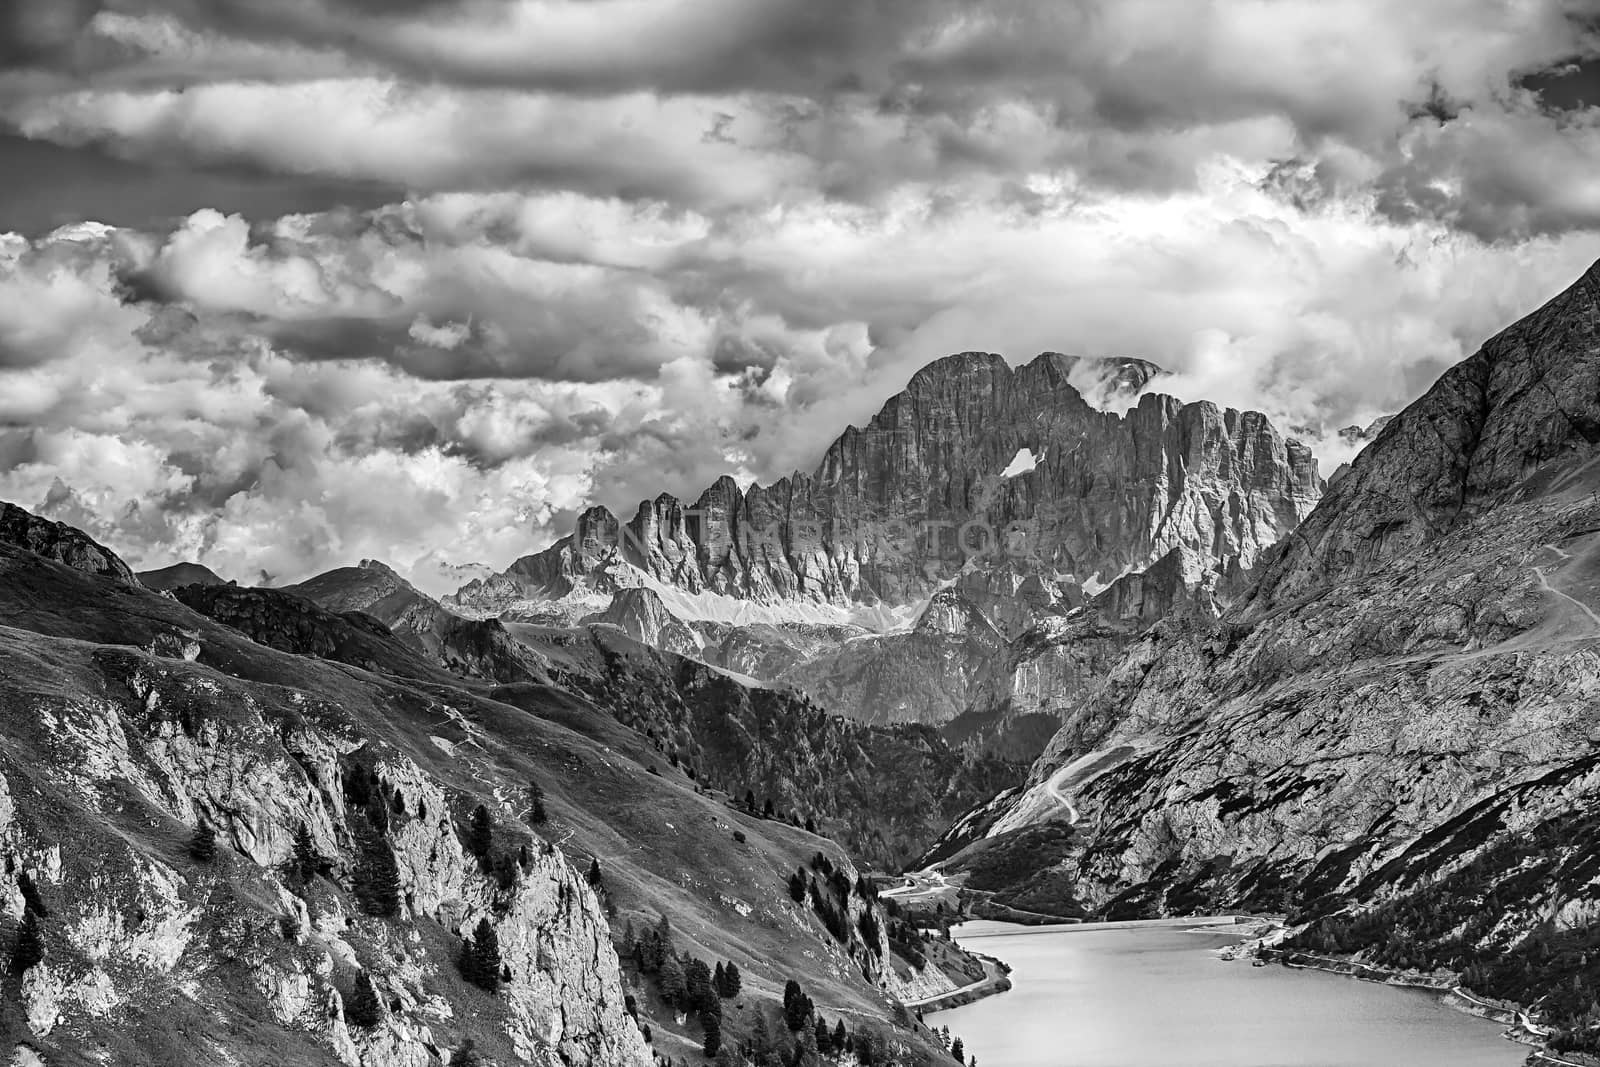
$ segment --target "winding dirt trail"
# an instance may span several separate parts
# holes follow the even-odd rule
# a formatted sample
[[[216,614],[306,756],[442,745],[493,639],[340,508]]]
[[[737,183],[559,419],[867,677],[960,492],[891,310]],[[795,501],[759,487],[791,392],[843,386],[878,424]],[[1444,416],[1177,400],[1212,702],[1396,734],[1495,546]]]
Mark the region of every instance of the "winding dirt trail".
[[[1585,603],[1553,585],[1548,579],[1544,566],[1532,565],[1531,569],[1536,576],[1542,589],[1571,604],[1583,613],[1588,619],[1595,633],[1600,633],[1600,616]],[[1553,545],[1546,545],[1545,547],[1560,556],[1564,561],[1571,558],[1571,554],[1564,551]]]

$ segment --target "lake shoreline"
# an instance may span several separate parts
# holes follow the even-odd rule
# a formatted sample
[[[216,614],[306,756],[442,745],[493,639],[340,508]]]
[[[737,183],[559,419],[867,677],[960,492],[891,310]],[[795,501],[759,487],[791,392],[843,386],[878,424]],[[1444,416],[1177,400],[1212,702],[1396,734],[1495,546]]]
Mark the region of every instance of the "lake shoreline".
[[[1455,1002],[1445,980],[1399,980],[1338,961],[1276,959],[1290,970],[1323,971],[1331,976],[1312,980],[1268,979],[1264,959],[1251,959],[1257,968],[1216,968],[1220,956],[1265,957],[1260,942],[1282,935],[1282,923],[1260,916],[1207,916],[1168,920],[1023,926],[986,920],[951,932],[969,950],[988,938],[1003,938],[992,949],[1005,957],[1015,983],[1009,997],[995,996],[1004,988],[986,984],[930,1000],[914,1009],[965,1038],[968,1046],[1003,1067],[1055,1067],[1063,1026],[1075,1033],[1081,1062],[1096,1067],[1153,1062],[1179,1048],[1199,1067],[1260,1063],[1307,1067],[1370,1065],[1392,1055],[1421,1067],[1498,1067],[1524,1063],[1529,1044],[1506,1041],[1511,1014],[1490,1014],[1496,1006]],[[1409,1000],[1387,993],[1355,993],[1356,988],[1419,986],[1439,996]],[[1242,995],[1262,1009],[1241,1021],[1233,1011]],[[1365,978],[1361,983],[1333,983],[1332,975]],[[1164,1024],[1151,1026],[1147,1012],[1160,1012]],[[1121,1025],[1134,1016],[1143,1021],[1136,1027]]]
[[[917,1013],[925,1015],[974,1003],[982,999],[1006,992],[1012,988],[1011,967],[1003,960],[976,952],[970,953],[985,965],[986,977],[981,983],[972,985],[914,1002],[907,1002],[906,1006]]]
[[[1405,974],[1388,968],[1335,957],[1324,957],[1298,951],[1268,948],[1258,957],[1292,969],[1314,970],[1387,986],[1416,989],[1437,994],[1444,1005],[1454,1011],[1500,1024],[1508,1028],[1503,1036],[1506,1040],[1533,1048],[1544,1062],[1584,1067],[1581,1063],[1560,1058],[1545,1045],[1548,1035],[1531,1022],[1521,1005],[1504,1006],[1478,998],[1450,979]]]

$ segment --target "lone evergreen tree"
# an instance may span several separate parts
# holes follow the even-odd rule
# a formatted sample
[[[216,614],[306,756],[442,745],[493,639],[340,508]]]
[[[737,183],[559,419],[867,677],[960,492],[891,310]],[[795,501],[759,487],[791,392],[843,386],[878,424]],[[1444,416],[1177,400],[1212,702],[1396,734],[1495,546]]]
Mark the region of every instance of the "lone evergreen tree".
[[[724,996],[729,999],[738,997],[742,988],[742,977],[736,964],[730,961],[724,969],[725,991]]]
[[[189,852],[192,858],[201,863],[211,863],[216,857],[216,832],[208,822],[201,822],[189,844]]]
[[[753,790],[747,789],[744,803],[747,810],[753,813],[756,811],[756,799]]]
[[[598,891],[603,889],[603,874],[597,857],[593,857],[587,875],[587,880],[591,887]]]
[[[466,843],[469,852],[481,859],[487,856],[492,845],[493,826],[491,817],[487,809],[483,804],[479,804],[471,814],[468,838]]]
[[[964,1064],[965,1060],[965,1052],[963,1043],[960,1037],[953,1038],[950,1048],[950,1054],[957,1064]]]
[[[31,907],[26,907],[23,919],[20,925],[12,958],[13,970],[19,975],[44,960],[46,953],[43,930],[37,912]]]
[[[772,819],[774,815],[775,811],[774,805],[772,800],[769,796],[765,801],[762,814],[763,819]]]
[[[473,935],[465,941],[460,967],[464,978],[490,993],[498,993],[502,980],[503,961],[500,951],[497,932],[486,916],[478,924]]]
[[[813,1001],[804,994],[797,980],[791,979],[786,982],[784,997],[784,1015],[789,1031],[798,1032],[806,1026],[813,1013]]]
[[[17,882],[18,888],[24,899],[25,908],[34,910],[41,918],[50,916],[50,912],[43,900],[39,890],[31,875],[24,869],[17,874]]]
[[[538,782],[534,781],[529,784],[529,792],[531,804],[529,816],[529,821],[534,825],[541,825],[545,823],[548,817],[545,805],[545,795]]]
[[[806,898],[807,880],[802,871],[797,870],[789,877],[788,890],[791,899],[797,903],[803,902]]]
[[[682,1006],[687,998],[687,978],[682,964],[676,955],[668,953],[663,957],[658,974],[661,996],[665,1001],[674,1006]]]
[[[382,1006],[375,987],[369,975],[364,970],[357,978],[350,998],[345,1005],[345,1017],[348,1024],[364,1028],[371,1028],[379,1024],[382,1017]]]
[[[368,914],[380,917],[392,917],[400,913],[401,897],[398,866],[393,849],[386,838],[375,834],[369,834],[363,844],[361,863],[356,872],[356,894]]]
[[[291,863],[291,874],[303,885],[308,885],[315,877],[321,864],[308,826],[302,822],[297,828],[293,844],[293,853]]]
[[[721,1019],[716,1013],[702,1013],[700,1018],[704,1031],[704,1039],[702,1050],[706,1057],[715,1057],[721,1047]]]

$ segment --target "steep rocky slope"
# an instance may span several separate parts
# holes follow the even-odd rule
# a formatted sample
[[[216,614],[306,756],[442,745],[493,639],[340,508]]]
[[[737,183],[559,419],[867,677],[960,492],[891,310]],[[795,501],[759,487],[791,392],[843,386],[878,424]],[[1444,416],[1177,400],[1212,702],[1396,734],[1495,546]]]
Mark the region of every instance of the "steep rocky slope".
[[[1307,449],[1280,437],[1264,417],[1147,393],[1127,415],[1096,410],[1078,390],[1093,362],[1049,353],[1014,371],[999,355],[966,352],[924,367],[864,428],[851,428],[833,443],[816,471],[743,491],[723,477],[690,506],[667,495],[643,504],[626,524],[601,508],[584,513],[573,535],[495,577],[464,586],[448,605],[473,613],[496,614],[523,603],[611,596],[617,589],[649,584],[681,594],[685,618],[721,619],[741,602],[785,606],[794,621],[845,621],[850,613],[818,614],[819,606],[916,606],[971,563],[1012,558],[1050,584],[1099,589],[1184,544],[1223,568],[1233,560],[1247,566],[1307,513],[1322,487]],[[1150,365],[1122,361],[1111,366],[1120,387],[1137,391],[1154,372]],[[1022,449],[1035,457],[1031,469],[1011,470]]]
[[[664,653],[631,640],[609,626],[573,631],[509,624],[513,634],[548,657],[558,683],[582,693],[649,738],[659,749],[658,763],[692,769],[700,780],[714,783],[738,798],[750,794],[843,843],[853,856],[896,870],[920,853],[954,817],[1018,780],[1024,766],[986,755],[956,751],[930,728],[869,726],[839,718],[794,692],[751,687],[695,660]]]
[[[425,661],[467,678],[505,682],[552,682],[588,696],[618,719],[671,746],[671,754],[737,796],[753,789],[785,811],[802,813],[864,860],[897,868],[923,850],[955,815],[1020,778],[1022,764],[956,751],[931,732],[887,730],[845,724],[789,691],[752,686],[700,662],[752,644],[749,633],[727,637],[725,646],[710,645],[668,612],[650,590],[630,590],[587,626],[555,627],[459,618],[413,591],[402,598],[384,592],[387,570],[363,563],[293,587],[325,599],[329,608],[361,604],[398,620],[393,644],[415,645],[403,627],[423,617],[441,642]],[[335,615],[285,591],[178,590],[180,600],[271,645],[407,676],[418,664],[403,652],[397,662],[372,645],[371,618],[360,611]],[[766,632],[759,655],[768,663],[808,637],[790,626],[751,628]],[[832,639],[838,628],[820,627],[813,648]],[[254,605],[247,624],[238,619],[237,601]],[[701,661],[662,649],[687,645]],[[416,609],[424,601],[432,606],[425,616]]]
[[[833,843],[785,823],[752,816],[678,772],[650,773],[655,747],[583,698],[539,684],[464,680],[422,660],[370,617],[329,612],[282,591],[189,587],[177,591],[217,617],[133,584],[113,555],[73,531],[9,521],[0,550],[0,933],[18,966],[0,1010],[14,1063],[439,1065],[470,1040],[488,1063],[647,1065],[651,1053],[625,1004],[632,995],[660,1053],[681,1057],[699,1045],[699,1024],[681,1021],[633,967],[619,968],[607,915],[649,925],[668,914],[679,947],[701,958],[737,961],[746,992],[725,1009],[733,1035],[772,1005],[794,976],[824,1010],[887,1035],[880,1044],[901,1062],[929,1062],[935,1051],[925,1030],[892,1027],[890,994],[941,983],[865,941],[866,913],[888,922],[872,897],[850,899],[843,937],[786,896],[786,879],[820,850],[850,879],[856,871]],[[462,981],[463,940],[485,925],[496,933],[503,969],[495,994]],[[376,988],[373,1020],[358,1018],[365,982]],[[544,819],[535,818],[529,783],[544,786]],[[605,872],[597,890],[568,860]]]
[[[1066,711],[1066,724],[1033,769],[1028,789],[966,820],[958,837],[984,836],[946,864],[992,882],[998,844],[1031,841],[1026,862],[999,879],[1001,892],[1119,916],[1225,907],[1290,908],[1314,945],[1360,952],[1393,965],[1466,971],[1482,992],[1535,1003],[1580,1046],[1597,1044],[1581,1015],[1600,990],[1600,978],[1586,964],[1600,892],[1600,848],[1573,818],[1600,803],[1600,617],[1600,267],[1537,312],[1494,338],[1387,425],[1271,560],[1239,606],[1219,621],[1162,621]]]

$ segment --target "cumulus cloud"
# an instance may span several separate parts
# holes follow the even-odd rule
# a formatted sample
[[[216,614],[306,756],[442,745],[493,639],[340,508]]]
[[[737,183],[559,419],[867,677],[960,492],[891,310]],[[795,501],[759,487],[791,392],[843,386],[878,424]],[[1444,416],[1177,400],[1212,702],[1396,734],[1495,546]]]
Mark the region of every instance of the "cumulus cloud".
[[[177,217],[0,237],[0,495],[84,525],[143,565],[194,557],[233,577],[287,581],[368,555],[387,559],[440,592],[463,562],[504,563],[557,537],[586,502],[624,511],[663,490],[689,497],[723,473],[766,481],[813,466],[833,435],[869,415],[920,366],[954,350],[991,349],[1018,363],[1043,350],[1149,358],[1172,371],[1161,389],[1268,412],[1280,425],[1337,450],[1336,428],[1397,409],[1489,335],[1566,285],[1600,253],[1600,112],[1577,86],[1599,53],[1593,27],[1562,1],[1216,0],[891,0],[828,6],[809,0],[72,0],[20,0],[0,16],[0,130],[45,146],[116,185],[125,174],[209,174]],[[220,189],[240,175],[265,176],[305,211],[219,209]],[[64,181],[54,219],[87,185]]]

